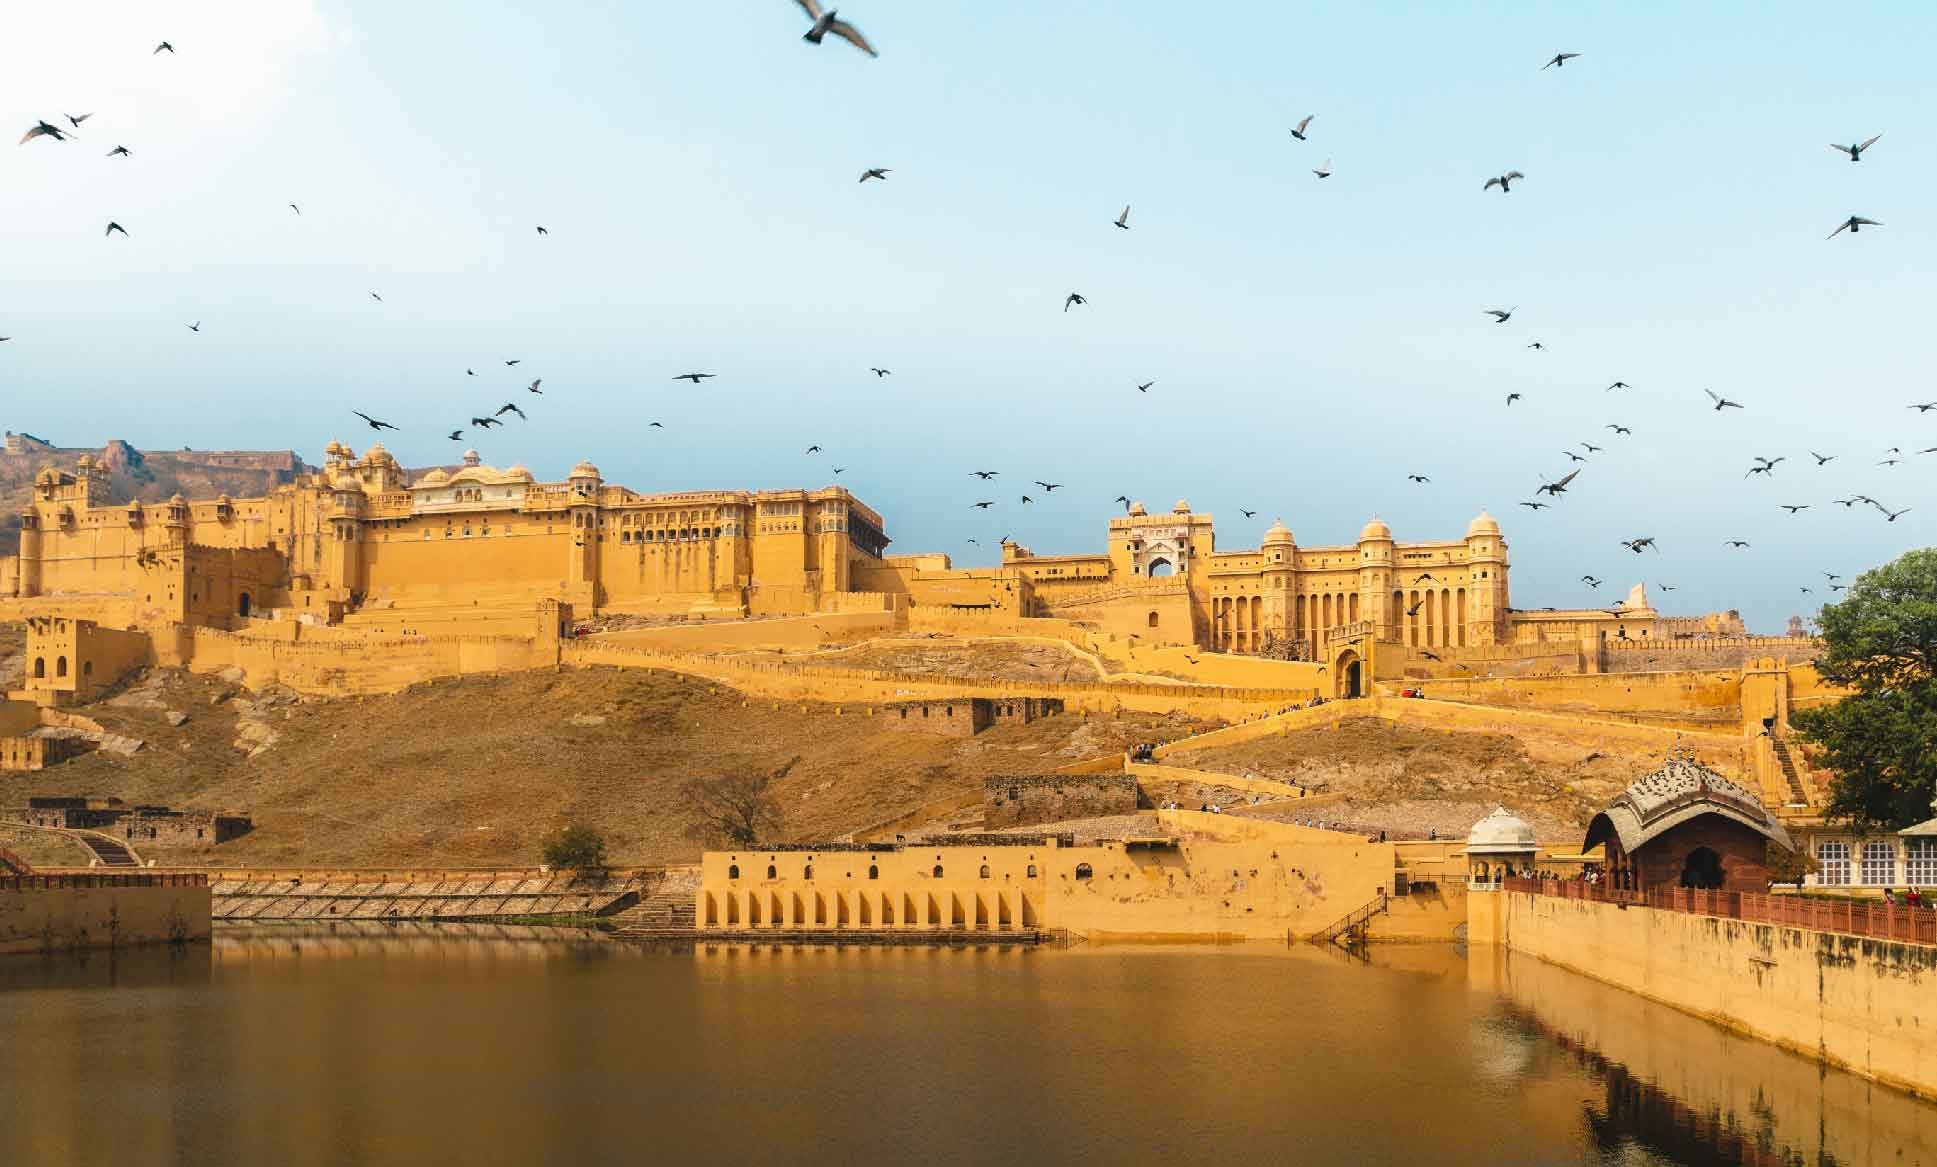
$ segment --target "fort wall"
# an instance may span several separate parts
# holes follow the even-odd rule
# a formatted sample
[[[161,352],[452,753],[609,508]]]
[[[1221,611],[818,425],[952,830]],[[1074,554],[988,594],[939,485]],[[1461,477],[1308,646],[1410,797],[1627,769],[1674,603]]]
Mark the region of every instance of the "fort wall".
[[[1607,672],[1660,671],[1669,669],[1698,670],[1737,668],[1754,660],[1771,659],[1796,663],[1811,663],[1823,650],[1823,643],[1812,638],[1739,636],[1695,639],[1639,640],[1607,640],[1602,647],[1604,667]]]
[[[0,876],[0,954],[47,953],[189,941],[208,941],[211,933],[211,896],[206,880],[202,875],[141,875],[42,875],[18,877]]]
[[[1515,960],[1543,960],[1897,1088],[1937,1099],[1937,1043],[1927,1007],[1929,978],[1937,974],[1937,948],[1751,922],[1530,893],[1502,891],[1503,936],[1509,970]]]

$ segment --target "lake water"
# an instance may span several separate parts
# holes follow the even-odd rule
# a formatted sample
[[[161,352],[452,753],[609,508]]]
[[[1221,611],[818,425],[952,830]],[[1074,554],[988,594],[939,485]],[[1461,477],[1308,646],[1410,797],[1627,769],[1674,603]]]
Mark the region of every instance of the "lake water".
[[[1382,1164],[1937,1163],[1937,1109],[1534,961],[1425,945],[1376,948],[1369,964],[1314,946],[806,950],[738,947],[650,950],[546,932],[443,927],[359,935],[263,928],[222,933],[212,947],[108,956],[0,959],[0,1164],[686,1163],[953,1164],[1293,1162]]]

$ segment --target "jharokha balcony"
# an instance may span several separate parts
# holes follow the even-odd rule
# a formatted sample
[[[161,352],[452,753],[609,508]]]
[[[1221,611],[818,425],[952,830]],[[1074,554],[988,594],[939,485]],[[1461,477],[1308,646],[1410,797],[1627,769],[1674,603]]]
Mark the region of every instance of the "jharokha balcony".
[[[1685,913],[1910,944],[1937,945],[1937,908],[1848,899],[1823,899],[1791,894],[1771,894],[1693,889],[1676,887],[1630,890],[1582,881],[1509,877],[1501,882],[1504,891]]]

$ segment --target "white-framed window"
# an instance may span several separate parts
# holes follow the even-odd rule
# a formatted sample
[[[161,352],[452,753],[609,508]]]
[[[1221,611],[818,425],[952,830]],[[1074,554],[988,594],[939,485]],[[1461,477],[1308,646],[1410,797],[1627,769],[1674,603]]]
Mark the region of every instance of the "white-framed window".
[[[1904,880],[1912,886],[1937,886],[1937,838],[1912,837],[1905,840],[1906,875]]]
[[[1873,886],[1887,886],[1896,883],[1896,844],[1889,840],[1872,840],[1862,843],[1860,868],[1861,884]]]
[[[1834,886],[1847,885],[1850,881],[1850,846],[1848,842],[1839,840],[1825,840],[1818,843],[1816,856],[1819,866],[1818,881],[1820,885]]]

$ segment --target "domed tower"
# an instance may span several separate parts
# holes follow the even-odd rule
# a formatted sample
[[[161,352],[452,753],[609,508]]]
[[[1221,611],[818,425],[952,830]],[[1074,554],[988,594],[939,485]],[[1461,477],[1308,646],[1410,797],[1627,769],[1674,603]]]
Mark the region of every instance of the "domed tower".
[[[189,510],[187,501],[180,492],[175,492],[167,502],[164,522],[165,538],[168,545],[176,547],[186,546],[188,542]],[[228,503],[228,496],[222,495],[222,504],[225,508]]]
[[[1505,639],[1504,621],[1509,605],[1507,547],[1498,522],[1484,510],[1470,522],[1466,535],[1468,576],[1466,609],[1463,615],[1467,645],[1484,645],[1497,643]]]
[[[1360,552],[1359,579],[1360,619],[1374,624],[1374,640],[1400,640],[1399,614],[1403,609],[1396,594],[1394,542],[1390,528],[1375,514],[1360,532],[1358,543]]]
[[[1258,645],[1260,649],[1269,647],[1268,640],[1273,637],[1288,641],[1296,637],[1298,630],[1295,625],[1296,557],[1297,548],[1293,534],[1279,519],[1266,531],[1261,545],[1262,571],[1264,589],[1262,628],[1268,643]]]
[[[1503,879],[1531,871],[1540,852],[1533,828],[1522,819],[1500,806],[1473,826],[1461,851],[1468,863],[1467,890],[1467,943],[1471,946],[1498,945],[1504,941]]]
[[[600,470],[588,460],[583,460],[572,468],[568,479],[572,497],[570,509],[573,543],[568,571],[569,599],[589,610],[596,608],[598,601],[599,555],[601,538],[599,528],[598,500],[601,481]]]

